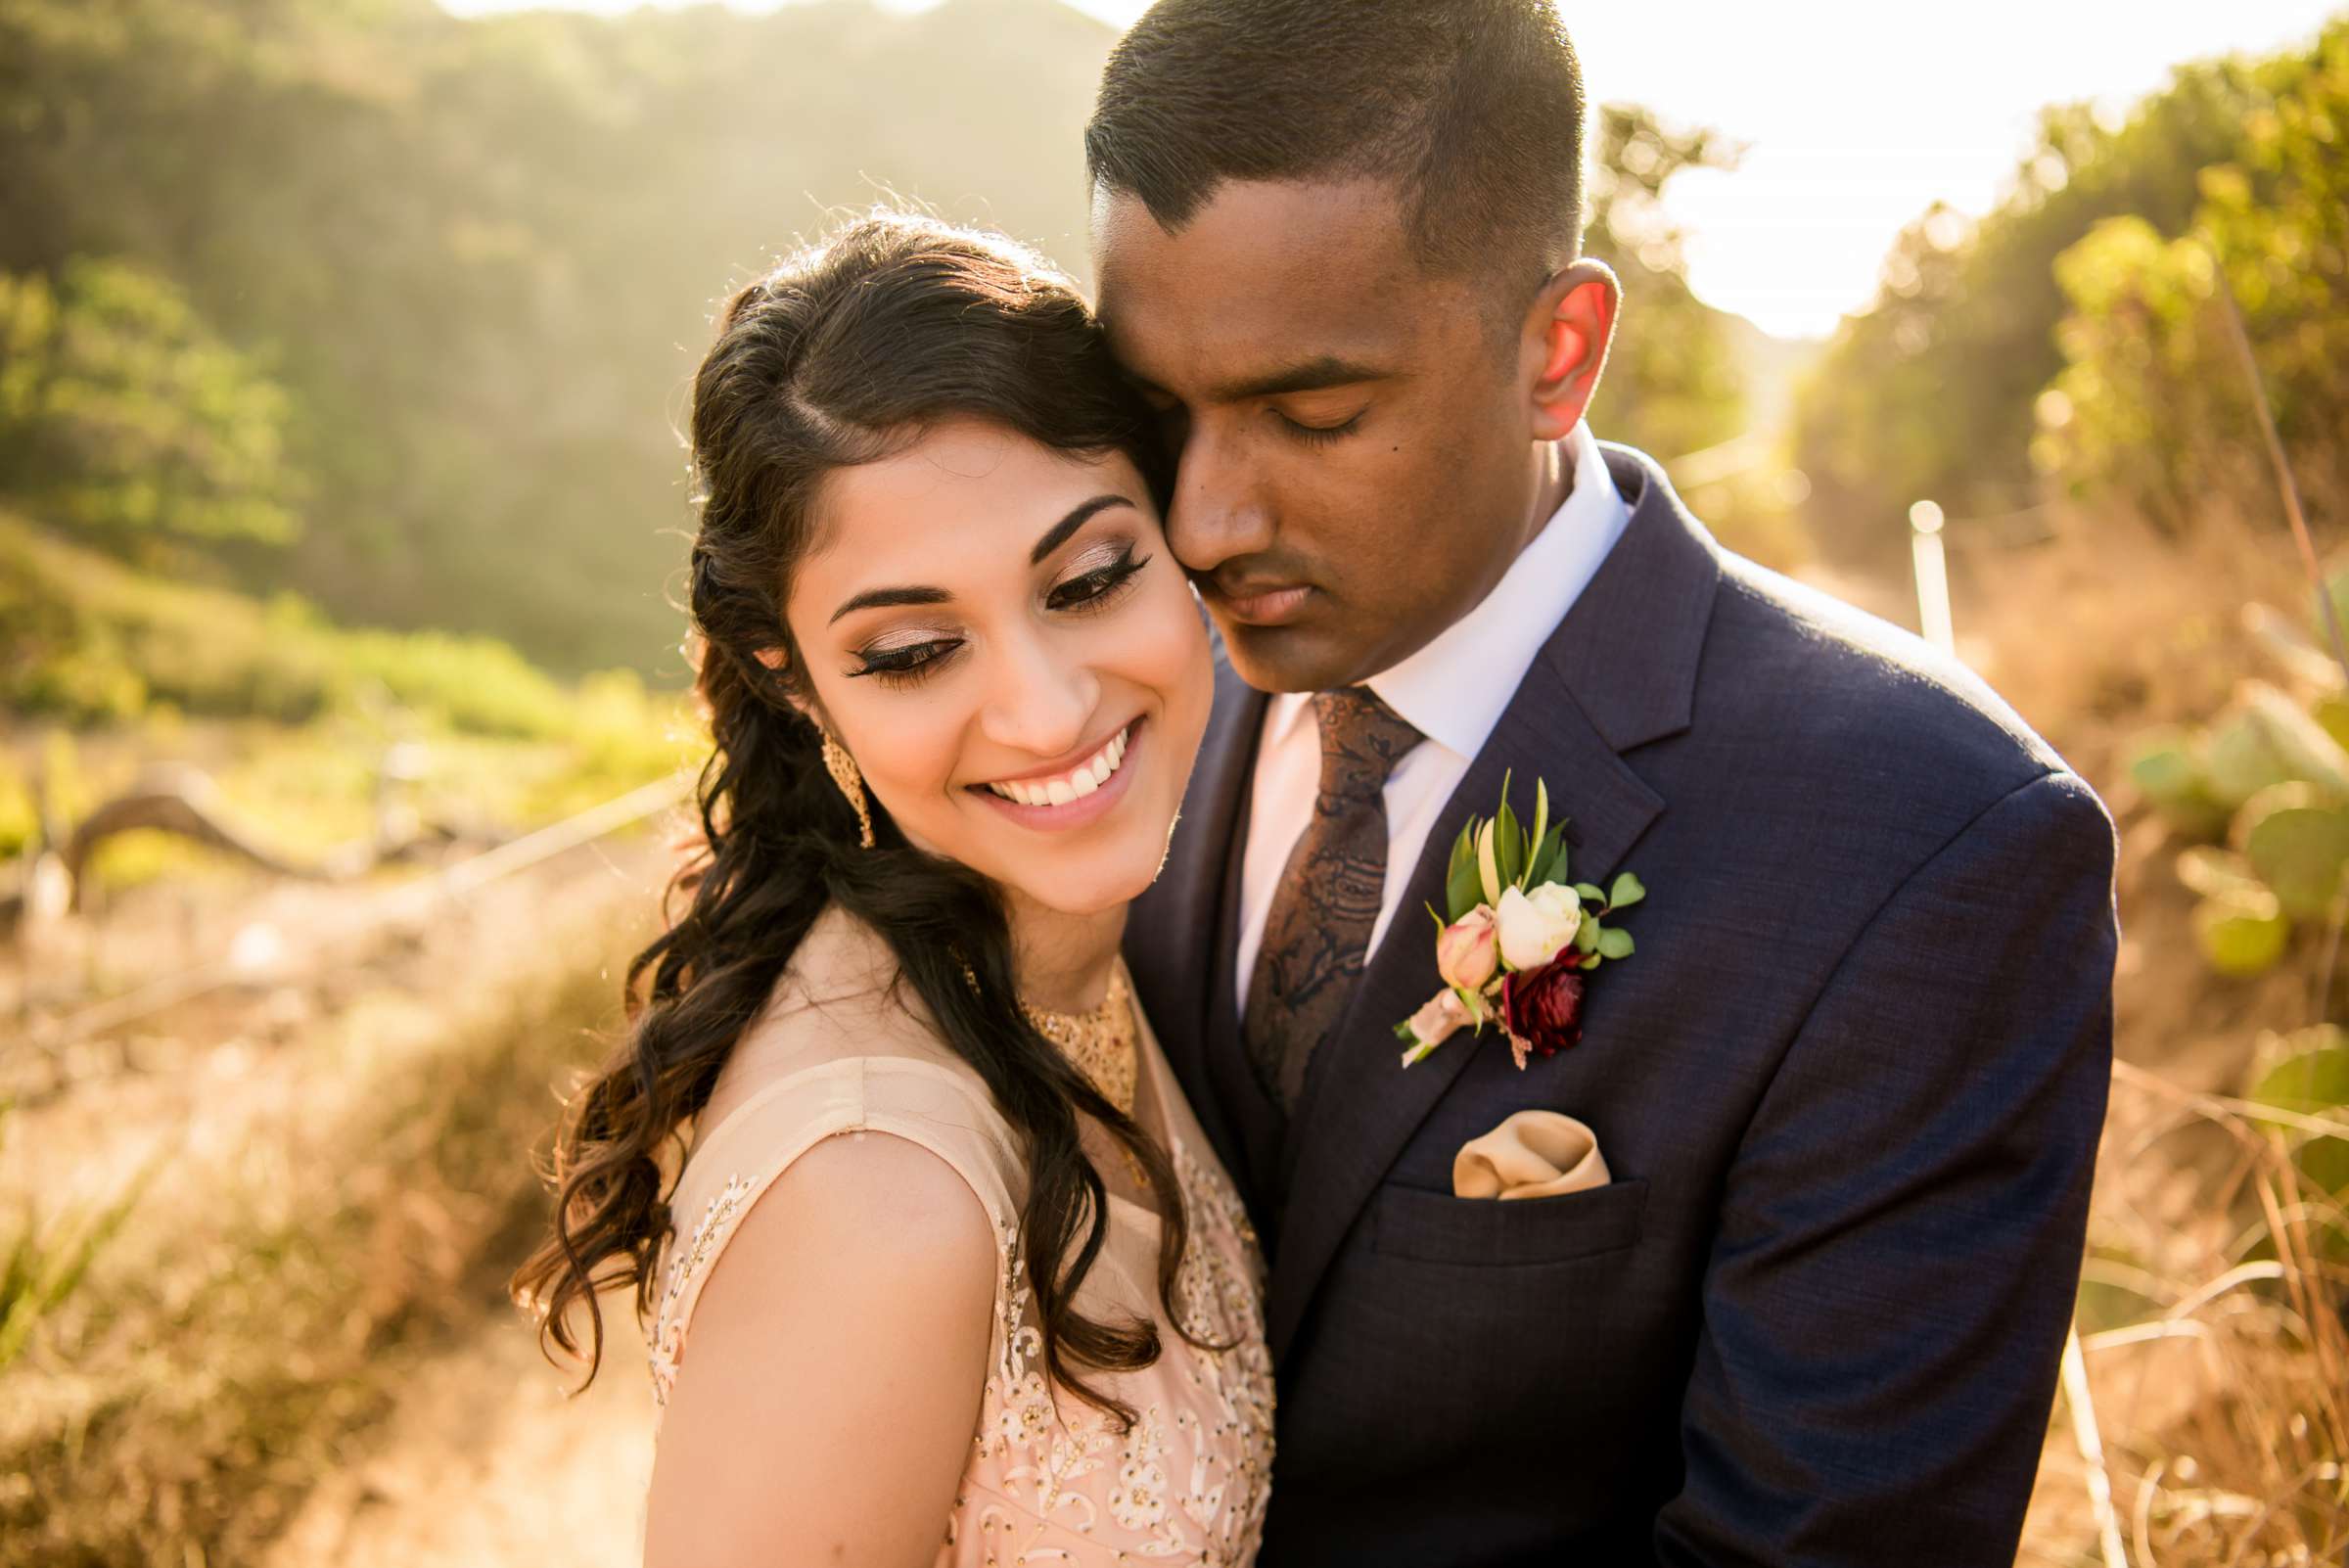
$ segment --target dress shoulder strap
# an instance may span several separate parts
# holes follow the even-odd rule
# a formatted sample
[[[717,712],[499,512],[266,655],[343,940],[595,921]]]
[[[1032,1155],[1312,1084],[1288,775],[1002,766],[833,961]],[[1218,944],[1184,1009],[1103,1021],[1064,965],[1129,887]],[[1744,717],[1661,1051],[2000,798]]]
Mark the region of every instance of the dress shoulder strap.
[[[957,1172],[979,1199],[996,1229],[999,1252],[1008,1259],[1015,1249],[1026,1179],[1015,1137],[975,1074],[935,1062],[906,1056],[865,1055],[832,1059],[780,1076],[743,1100],[716,1125],[700,1132],[670,1196],[671,1230],[658,1258],[661,1285],[649,1348],[657,1421],[676,1373],[694,1305],[720,1252],[750,1207],[796,1159],[826,1137],[873,1130],[902,1137],[931,1151]],[[998,1277],[998,1321],[1006,1283]]]

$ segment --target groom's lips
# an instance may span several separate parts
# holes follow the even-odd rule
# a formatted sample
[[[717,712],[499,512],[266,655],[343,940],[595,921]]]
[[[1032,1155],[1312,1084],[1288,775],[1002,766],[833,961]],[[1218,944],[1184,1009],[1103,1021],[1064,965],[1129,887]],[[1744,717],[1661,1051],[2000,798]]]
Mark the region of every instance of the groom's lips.
[[[1244,623],[1267,626],[1278,625],[1292,620],[1314,591],[1310,584],[1248,583],[1235,590],[1211,580],[1207,585],[1209,594],[1231,618]]]

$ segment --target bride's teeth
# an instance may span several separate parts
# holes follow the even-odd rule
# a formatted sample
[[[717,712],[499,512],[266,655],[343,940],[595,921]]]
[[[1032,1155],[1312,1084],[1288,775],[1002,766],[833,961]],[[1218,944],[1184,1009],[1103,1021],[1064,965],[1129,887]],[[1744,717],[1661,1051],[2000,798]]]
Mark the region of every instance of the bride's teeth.
[[[1065,805],[1095,792],[1118,770],[1128,750],[1130,725],[1114,736],[1092,760],[1060,778],[1043,783],[1011,781],[988,784],[987,788],[1003,798],[1019,804],[1040,807]]]

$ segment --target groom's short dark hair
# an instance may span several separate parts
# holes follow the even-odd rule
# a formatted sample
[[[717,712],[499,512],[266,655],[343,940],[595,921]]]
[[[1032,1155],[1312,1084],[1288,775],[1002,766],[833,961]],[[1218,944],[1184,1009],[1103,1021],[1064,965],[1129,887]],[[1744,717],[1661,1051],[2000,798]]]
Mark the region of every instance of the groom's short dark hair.
[[[1580,252],[1585,104],[1579,63],[1551,0],[1159,0],[1119,42],[1108,61],[1084,142],[1092,181],[1137,199],[1170,231],[1187,222],[1224,180],[1382,178],[1396,184],[1408,236],[1422,266],[1447,275],[1483,270],[1530,288]]]

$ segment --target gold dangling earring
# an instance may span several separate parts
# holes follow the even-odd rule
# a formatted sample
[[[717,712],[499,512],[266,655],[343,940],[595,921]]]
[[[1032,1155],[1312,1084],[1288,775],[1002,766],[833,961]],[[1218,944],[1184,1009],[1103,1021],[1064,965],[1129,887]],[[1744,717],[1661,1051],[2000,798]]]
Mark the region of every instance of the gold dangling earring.
[[[860,828],[860,848],[875,848],[876,841],[860,770],[853,760],[826,729],[822,731],[822,750],[824,764],[834,782],[854,809]]]

